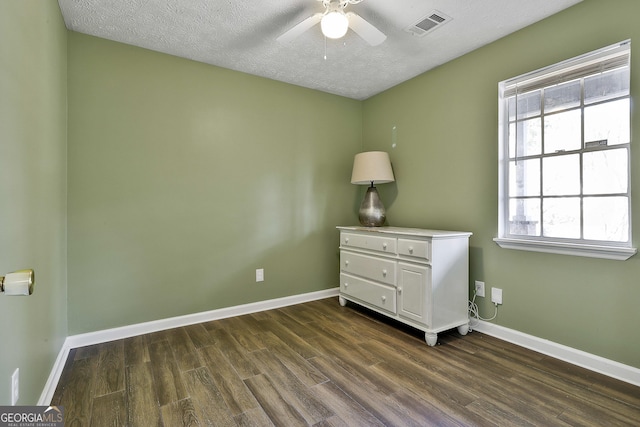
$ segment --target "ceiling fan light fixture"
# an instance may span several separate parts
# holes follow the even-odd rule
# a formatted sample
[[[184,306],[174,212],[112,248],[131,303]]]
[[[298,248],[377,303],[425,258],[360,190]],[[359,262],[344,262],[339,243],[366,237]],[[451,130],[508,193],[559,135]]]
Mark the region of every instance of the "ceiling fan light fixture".
[[[321,23],[321,29],[323,34],[327,37],[333,39],[338,39],[344,36],[347,32],[349,25],[349,21],[344,12],[335,10],[325,14],[322,18]]]

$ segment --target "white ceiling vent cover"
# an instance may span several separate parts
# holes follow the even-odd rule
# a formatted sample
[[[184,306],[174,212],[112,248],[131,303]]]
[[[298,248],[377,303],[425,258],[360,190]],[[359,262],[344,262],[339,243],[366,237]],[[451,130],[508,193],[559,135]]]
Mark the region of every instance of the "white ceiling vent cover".
[[[452,18],[443,13],[436,10],[435,9],[414,24],[406,28],[405,27],[405,31],[413,35],[417,36],[422,37],[452,20]]]

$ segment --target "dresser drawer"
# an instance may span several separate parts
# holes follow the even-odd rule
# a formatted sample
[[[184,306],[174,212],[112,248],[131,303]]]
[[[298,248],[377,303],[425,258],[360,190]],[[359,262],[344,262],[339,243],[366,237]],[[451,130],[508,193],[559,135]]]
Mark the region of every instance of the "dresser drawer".
[[[396,291],[395,287],[391,287],[346,274],[340,273],[340,291],[344,294],[394,314],[396,313]]]
[[[418,240],[406,239],[398,238],[398,253],[401,255],[417,258],[423,259],[430,260],[431,256],[431,242],[424,240]]]
[[[343,232],[341,235],[341,247],[350,247],[395,254],[396,254],[396,238],[361,234],[356,234]]]
[[[341,271],[391,285],[395,285],[396,279],[396,262],[393,260],[389,260],[350,252],[342,250],[340,254],[341,267]]]

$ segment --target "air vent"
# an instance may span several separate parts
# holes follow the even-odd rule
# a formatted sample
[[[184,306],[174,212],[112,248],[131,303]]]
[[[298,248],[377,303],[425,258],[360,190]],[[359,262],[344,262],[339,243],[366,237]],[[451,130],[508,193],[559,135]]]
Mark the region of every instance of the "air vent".
[[[452,18],[438,11],[434,10],[414,24],[406,28],[405,27],[405,31],[412,34],[416,36],[422,37],[452,20]]]

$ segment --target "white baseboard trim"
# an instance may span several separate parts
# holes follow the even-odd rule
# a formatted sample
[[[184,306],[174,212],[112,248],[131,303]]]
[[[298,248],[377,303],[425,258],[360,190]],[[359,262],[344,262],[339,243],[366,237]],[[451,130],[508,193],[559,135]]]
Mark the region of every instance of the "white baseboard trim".
[[[477,331],[538,352],[605,375],[640,387],[640,369],[598,356],[560,344],[488,322],[480,321],[472,328]]]
[[[183,326],[253,313],[316,300],[338,295],[339,287],[326,290],[262,301],[180,316],[98,331],[70,336],[66,340],[70,348],[76,348],[130,337]]]
[[[67,359],[70,349],[66,344],[66,340],[65,340],[53,366],[44,388],[37,403],[38,406],[49,406],[61,375]]]
[[[66,339],[59,353],[38,403],[41,406],[49,406],[61,375],[69,353],[71,349],[130,337],[193,324],[264,311],[331,297],[338,296],[339,288],[330,289],[251,303],[169,318],[104,330],[69,336]]]

